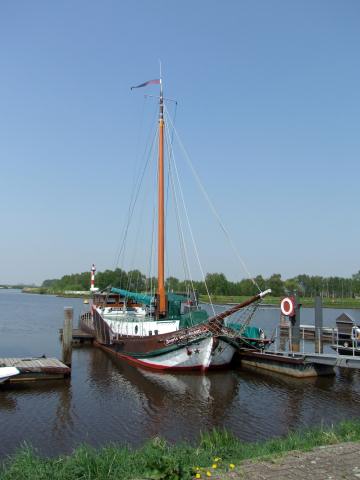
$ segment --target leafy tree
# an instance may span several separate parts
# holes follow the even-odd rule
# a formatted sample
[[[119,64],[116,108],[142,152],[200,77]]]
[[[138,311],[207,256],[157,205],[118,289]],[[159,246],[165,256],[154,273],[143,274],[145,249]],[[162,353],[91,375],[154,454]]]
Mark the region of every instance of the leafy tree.
[[[271,288],[273,297],[274,296],[281,296],[285,294],[285,292],[283,282],[281,278],[281,274],[274,274],[269,278],[268,282],[269,288]]]
[[[254,279],[261,290],[271,288],[274,296],[281,296],[295,291],[301,296],[314,296],[319,294],[325,297],[335,298],[360,296],[360,270],[349,278],[312,276],[304,274],[283,281],[280,274],[274,274],[266,280],[260,274]],[[154,291],[157,286],[157,278],[147,278],[139,269],[126,272],[118,268],[114,270],[108,269],[102,272],[97,272],[95,280],[96,286],[101,289],[111,286],[138,291]],[[258,293],[258,288],[251,279],[243,279],[237,282],[230,282],[223,273],[207,273],[206,280],[210,293],[214,295],[239,295],[250,296]],[[55,292],[62,292],[68,290],[90,290],[90,271],[66,275],[58,279],[48,279],[43,282],[42,287]],[[175,277],[168,277],[166,281],[166,289],[170,291],[187,292],[193,287],[199,294],[206,294],[205,282],[201,281],[180,280]]]
[[[214,294],[223,295],[227,295],[229,291],[229,283],[224,274],[222,273],[208,273],[206,276],[206,282],[210,293]]]

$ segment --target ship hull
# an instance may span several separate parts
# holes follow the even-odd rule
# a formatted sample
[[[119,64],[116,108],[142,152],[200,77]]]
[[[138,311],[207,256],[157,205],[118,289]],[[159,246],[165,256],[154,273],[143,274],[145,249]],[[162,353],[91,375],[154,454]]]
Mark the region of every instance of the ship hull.
[[[211,336],[194,341],[187,345],[168,352],[156,352],[146,355],[136,355],[124,352],[117,351],[116,344],[112,345],[106,345],[96,342],[97,346],[111,354],[131,364],[144,368],[160,371],[205,371],[210,369],[221,368],[230,364],[236,350],[226,342],[215,337]]]
[[[198,370],[205,371],[209,369],[225,367],[230,364],[233,358],[236,348],[221,337],[211,332],[207,324],[200,324],[186,329],[182,329],[157,335],[139,336],[118,334],[111,328],[112,323],[105,318],[93,307],[90,314],[81,316],[81,329],[95,335],[97,346],[121,359],[141,367],[155,370],[172,371]]]

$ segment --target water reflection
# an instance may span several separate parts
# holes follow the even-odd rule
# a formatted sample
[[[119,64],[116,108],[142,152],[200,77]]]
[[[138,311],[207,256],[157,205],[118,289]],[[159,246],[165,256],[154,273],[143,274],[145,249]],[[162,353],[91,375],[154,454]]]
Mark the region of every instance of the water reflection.
[[[11,410],[9,411],[16,409],[17,405],[16,398],[9,392],[2,391],[3,395],[0,396],[0,411],[3,410]]]
[[[72,392],[71,383],[69,380],[65,380],[65,384],[63,388],[60,389],[58,397],[57,405],[55,409],[53,426],[52,427],[52,432],[55,438],[61,437],[64,433],[64,428],[70,431],[74,429],[74,411],[72,401]]]

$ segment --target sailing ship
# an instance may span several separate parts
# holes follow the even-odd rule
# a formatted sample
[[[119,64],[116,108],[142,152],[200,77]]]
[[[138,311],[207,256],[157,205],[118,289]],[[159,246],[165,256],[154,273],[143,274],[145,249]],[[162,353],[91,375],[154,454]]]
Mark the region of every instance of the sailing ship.
[[[165,127],[163,85],[161,78],[146,82],[133,88],[143,87],[150,84],[160,84],[158,131],[158,163],[157,168],[158,188],[157,223],[157,288],[155,293],[144,293],[118,288],[110,288],[102,292],[94,292],[89,311],[81,316],[80,323],[82,329],[93,334],[96,339],[96,345],[116,356],[138,366],[159,370],[205,370],[230,364],[236,350],[244,347],[262,349],[270,342],[259,328],[250,326],[246,320],[243,325],[226,323],[227,318],[245,308],[256,306],[259,302],[270,290],[258,293],[245,301],[217,314],[213,311],[211,316],[202,308],[193,292],[176,293],[165,290],[165,228],[164,133]]]

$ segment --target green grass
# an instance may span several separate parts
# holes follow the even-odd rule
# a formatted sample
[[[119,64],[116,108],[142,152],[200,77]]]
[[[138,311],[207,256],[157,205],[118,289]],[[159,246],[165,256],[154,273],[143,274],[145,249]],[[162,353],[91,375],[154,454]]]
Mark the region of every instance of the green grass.
[[[229,463],[234,463],[237,467],[241,461],[247,459],[272,458],[294,450],[306,451],[318,446],[333,444],[346,441],[360,441],[360,420],[343,422],[331,428],[320,428],[290,434],[285,437],[257,443],[241,442],[228,432],[216,430],[202,435],[197,445],[184,444],[170,445],[157,437],[139,449],[133,449],[129,447],[112,445],[97,450],[87,446],[79,446],[72,455],[52,459],[39,457],[29,446],[24,446],[13,456],[8,458],[1,467],[0,480],[74,480],[100,480],[107,479],[118,480],[153,479],[162,480],[190,479],[195,477],[195,467],[210,469],[215,457],[220,457],[219,468],[225,470]]]
[[[323,307],[342,308],[360,308],[360,298],[334,298],[336,299],[328,298],[323,298]],[[236,303],[240,303],[245,300],[249,298],[248,296],[233,296],[217,295],[213,295],[212,298],[213,303],[221,304]],[[263,301],[263,303],[276,306],[280,306],[280,303],[283,297],[266,296]],[[310,297],[303,297],[298,301],[305,307],[314,307],[314,298]],[[208,297],[205,295],[200,295],[200,301],[208,302]]]

